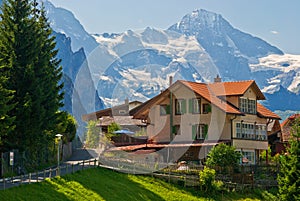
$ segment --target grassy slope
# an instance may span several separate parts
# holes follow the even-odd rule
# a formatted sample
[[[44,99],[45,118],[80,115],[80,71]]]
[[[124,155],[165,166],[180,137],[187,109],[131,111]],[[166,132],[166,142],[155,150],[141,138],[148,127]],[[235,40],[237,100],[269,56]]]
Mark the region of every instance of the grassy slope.
[[[188,191],[160,180],[149,177],[130,175],[115,172],[100,168],[95,169],[90,169],[73,174],[39,183],[22,186],[0,191],[0,200],[28,200],[32,201],[39,200],[93,200],[124,201],[145,200],[153,201],[168,200],[222,200],[260,200],[261,195],[241,195],[236,193],[232,193],[224,195],[214,195],[214,198],[206,198],[201,195],[199,191],[192,190]]]

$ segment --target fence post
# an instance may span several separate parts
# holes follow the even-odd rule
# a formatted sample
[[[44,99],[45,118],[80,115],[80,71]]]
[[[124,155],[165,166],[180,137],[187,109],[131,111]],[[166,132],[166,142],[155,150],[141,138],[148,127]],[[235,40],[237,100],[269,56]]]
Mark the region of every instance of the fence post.
[[[50,169],[49,172],[50,170],[49,175],[49,179],[51,179],[52,169],[51,167]]]
[[[44,168],[43,175],[44,181],[46,177],[46,170]]]
[[[5,177],[3,177],[3,190],[5,190]]]
[[[31,182],[31,173],[29,173],[29,185]]]
[[[36,172],[37,182],[39,182],[39,177],[38,179],[39,175],[38,172]]]
[[[83,159],[82,166],[82,171],[84,169],[84,165],[85,161]]]
[[[96,161],[98,160],[94,159],[94,167],[96,167]]]

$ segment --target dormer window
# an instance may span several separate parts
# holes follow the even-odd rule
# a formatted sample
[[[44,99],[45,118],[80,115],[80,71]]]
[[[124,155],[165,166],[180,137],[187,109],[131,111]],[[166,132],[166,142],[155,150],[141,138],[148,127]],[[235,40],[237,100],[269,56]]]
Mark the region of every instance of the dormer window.
[[[252,114],[256,114],[257,111],[256,106],[256,100],[254,99],[250,99],[243,97],[241,97],[240,100],[240,105],[239,103],[240,109],[240,111],[246,113]]]

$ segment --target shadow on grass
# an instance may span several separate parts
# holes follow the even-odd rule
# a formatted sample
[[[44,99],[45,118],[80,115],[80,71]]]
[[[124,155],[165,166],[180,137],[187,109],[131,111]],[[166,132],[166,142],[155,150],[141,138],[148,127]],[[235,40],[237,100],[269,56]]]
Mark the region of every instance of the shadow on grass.
[[[21,200],[35,201],[40,200],[45,200],[49,201],[54,200],[68,200],[68,197],[61,193],[57,191],[57,189],[53,186],[47,182],[42,182],[40,183],[28,184],[15,187],[0,191],[0,200],[10,201]]]
[[[112,201],[117,200],[115,201],[123,200],[121,201],[146,200],[155,200],[160,201],[164,200],[162,197],[145,188],[141,185],[129,179],[128,175],[101,168],[91,169],[79,172],[75,174],[71,175],[64,176],[64,179],[69,182],[75,182],[81,185],[86,189],[96,194],[104,200]]]

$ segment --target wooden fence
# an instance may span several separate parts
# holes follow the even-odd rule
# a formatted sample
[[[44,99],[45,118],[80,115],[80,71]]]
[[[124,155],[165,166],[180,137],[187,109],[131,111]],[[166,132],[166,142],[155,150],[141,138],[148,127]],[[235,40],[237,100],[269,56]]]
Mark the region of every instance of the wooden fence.
[[[75,164],[63,164],[58,167],[45,169],[45,170],[14,177],[0,179],[0,189],[5,189],[10,187],[42,181],[48,178],[50,179],[56,176],[73,173],[77,171],[100,166],[106,168],[125,173],[134,174],[151,175],[151,176],[166,180],[168,182],[178,184],[185,187],[199,187],[199,171],[203,170],[203,166],[190,164],[188,169],[183,171],[176,169],[178,168],[177,164],[169,163],[156,162],[134,161],[125,159],[105,158],[99,158],[99,160],[95,159],[86,161],[79,162]],[[280,168],[269,166],[258,166],[248,167],[240,169],[244,172],[234,173],[227,173],[217,172],[216,179],[223,181],[225,188],[239,190],[243,190],[249,188],[256,188],[267,189],[278,186],[276,178],[270,175],[270,173],[274,174]]]
[[[0,179],[0,189],[4,190],[5,189],[16,186],[24,184],[28,184],[42,181],[48,178],[50,179],[56,176],[59,176],[76,172],[77,171],[98,166],[98,162],[96,159],[92,160],[91,160],[79,162],[75,164],[63,164],[58,167],[50,168],[46,169],[42,171],[38,171],[23,175],[16,176],[7,178],[4,178]]]

